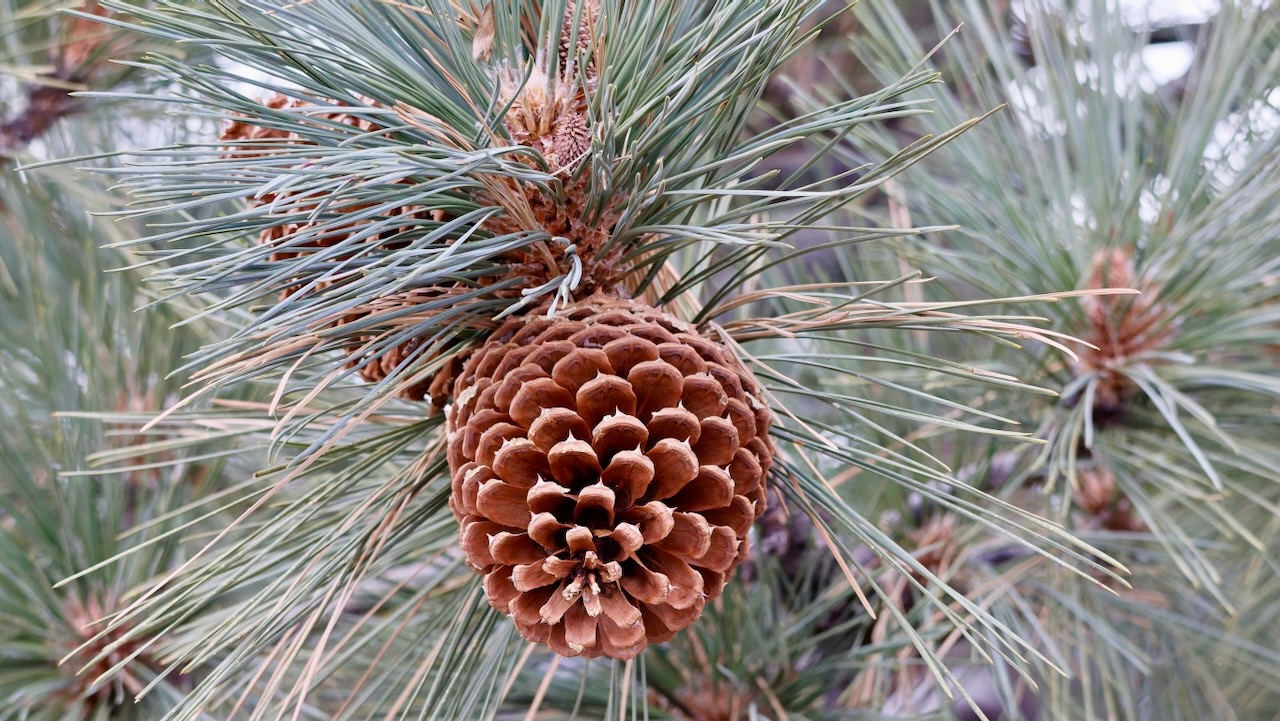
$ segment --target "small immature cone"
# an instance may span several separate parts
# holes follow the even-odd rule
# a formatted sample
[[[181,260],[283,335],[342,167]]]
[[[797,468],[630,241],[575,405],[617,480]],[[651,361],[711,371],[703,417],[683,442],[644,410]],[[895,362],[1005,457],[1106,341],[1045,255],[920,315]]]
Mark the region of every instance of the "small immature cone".
[[[909,538],[916,551],[916,560],[924,567],[936,575],[944,573],[954,562],[959,549],[956,542],[957,525],[955,516],[948,514],[940,514],[932,517],[918,528],[909,533]]]
[[[551,317],[533,316],[507,321],[468,361],[455,383],[455,401],[449,409],[448,459],[452,475],[451,507],[461,526],[462,547],[469,565],[484,575],[487,598],[496,609],[512,615],[521,634],[566,656],[633,658],[649,643],[665,641],[700,617],[705,602],[720,595],[728,575],[746,557],[748,529],[765,507],[765,479],[772,459],[767,437],[770,417],[755,380],[734,357],[684,323],[641,302],[593,298]]]
[[[1091,516],[1101,516],[1112,507],[1117,497],[1117,486],[1114,474],[1106,468],[1089,468],[1081,471],[1078,475],[1078,484],[1074,489],[1073,497],[1075,504]]]
[[[1130,358],[1159,349],[1172,338],[1175,325],[1170,322],[1170,309],[1166,304],[1158,302],[1160,288],[1137,272],[1132,250],[1125,248],[1100,249],[1091,260],[1089,274],[1084,287],[1093,290],[1108,288],[1134,288],[1142,291],[1142,295],[1087,296],[1082,301],[1087,320],[1087,327],[1078,336],[1093,345],[1082,348],[1076,365],[1084,371],[1100,373],[1101,379],[1095,391],[1094,408],[1105,416],[1122,410],[1127,400],[1137,392],[1137,385],[1121,371]]]
[[[1073,497],[1074,503],[1085,513],[1080,525],[1085,528],[1101,528],[1112,531],[1129,532],[1145,532],[1147,528],[1141,519],[1135,514],[1131,500],[1120,491],[1115,474],[1105,467],[1093,467],[1080,470],[1077,478],[1078,484],[1074,490]]]

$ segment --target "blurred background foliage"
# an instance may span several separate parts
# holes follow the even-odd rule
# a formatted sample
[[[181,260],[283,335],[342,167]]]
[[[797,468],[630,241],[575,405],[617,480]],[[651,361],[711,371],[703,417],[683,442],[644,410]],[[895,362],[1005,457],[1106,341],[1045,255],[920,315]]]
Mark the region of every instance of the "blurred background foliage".
[[[888,448],[920,447],[949,472],[1008,504],[1052,520],[1128,568],[1127,583],[1070,572],[955,509],[955,490],[938,481],[923,495],[854,467],[822,469],[829,483],[932,574],[963,593],[1046,657],[1024,675],[1001,659],[990,660],[923,596],[937,586],[922,575],[913,586],[866,552],[860,561],[886,594],[854,593],[823,532],[798,508],[761,519],[754,558],[694,628],[627,665],[524,655],[513,630],[505,647],[468,648],[472,628],[452,627],[448,639],[412,633],[414,613],[446,619],[477,600],[469,590],[421,580],[449,561],[424,541],[422,558],[375,570],[348,598],[336,630],[366,639],[327,663],[300,715],[310,718],[429,717],[431,710],[397,698],[425,654],[448,653],[510,682],[501,699],[476,700],[474,712],[514,719],[616,718],[622,695],[643,701],[645,717],[703,721],[884,718],[1097,719],[1275,719],[1280,711],[1280,517],[1280,11],[1268,0],[1206,2],[867,0],[830,22],[772,85],[754,122],[760,127],[897,82],[928,52],[943,81],[914,96],[930,98],[929,113],[856,128],[824,162],[848,171],[1001,108],[850,212],[887,228],[926,227],[926,233],[818,253],[775,283],[903,279],[883,296],[895,303],[962,302],[1108,287],[1142,291],[988,310],[1043,317],[1043,327],[1069,336],[1074,359],[1036,342],[1009,349],[957,333],[864,331],[838,366],[816,361],[793,377],[900,411],[856,430]],[[227,333],[214,316],[157,300],[145,250],[111,246],[149,233],[140,219],[114,217],[126,201],[97,175],[66,165],[17,170],[40,161],[217,137],[216,124],[141,100],[162,82],[116,60],[142,57],[151,41],[61,11],[108,15],[98,3],[0,0],[0,649],[0,719],[160,719],[224,660],[213,656],[173,671],[169,658],[190,658],[196,638],[177,631],[142,642],[95,635],[94,626],[185,562],[238,506],[225,500],[272,477],[252,473],[308,437],[264,440],[215,408],[202,409],[203,434],[164,424],[140,435],[139,424],[180,398],[186,356]],[[944,693],[893,616],[900,613],[953,667],[974,703]],[[251,718],[256,700],[296,679],[241,678],[245,697],[207,697],[208,718]],[[965,421],[994,427],[1007,418],[1044,441],[1036,445],[957,431]],[[227,603],[181,609],[233,634],[244,610]],[[897,359],[942,358],[961,370],[1028,384],[987,385]],[[390,417],[405,438],[377,461],[407,457],[429,421]],[[816,421],[849,427],[848,418],[817,399],[807,406]],[[805,172],[810,147],[758,171]],[[955,404],[950,423],[921,422],[941,399]],[[820,345],[778,348],[783,357],[836,355]],[[290,562],[282,557],[255,582],[263,590]],[[309,520],[317,537],[332,521],[320,508]],[[339,458],[331,473],[355,473]]]
[[[178,325],[185,314],[175,305],[138,313],[152,298],[142,284],[145,270],[121,270],[141,258],[109,246],[140,234],[142,224],[89,215],[118,212],[121,201],[102,180],[68,166],[21,173],[19,164],[53,158],[96,155],[121,143],[150,143],[185,132],[183,126],[146,105],[79,96],[74,93],[108,89],[149,92],[150,83],[130,68],[107,59],[129,60],[144,50],[137,41],[92,21],[63,15],[58,11],[74,7],[96,16],[107,13],[99,5],[4,1],[0,9],[0,349],[0,653],[0,719],[158,719],[190,690],[196,674],[161,676],[163,644],[121,643],[117,632],[95,639],[100,620],[120,610],[126,599],[185,560],[190,544],[179,531],[193,532],[185,504],[218,491],[222,464],[166,449],[166,437],[101,422],[98,413],[138,414],[174,401],[184,380],[169,375],[185,356],[219,331],[208,323]],[[118,474],[86,476],[93,455],[140,444],[147,448],[125,453]],[[147,699],[138,705],[133,698],[150,687]]]

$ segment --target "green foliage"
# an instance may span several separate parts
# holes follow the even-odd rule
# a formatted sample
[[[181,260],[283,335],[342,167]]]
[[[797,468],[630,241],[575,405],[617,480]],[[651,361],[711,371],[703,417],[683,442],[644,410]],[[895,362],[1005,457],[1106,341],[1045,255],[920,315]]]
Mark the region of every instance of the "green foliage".
[[[1186,36],[1196,55],[1187,77],[1161,87],[1145,76],[1141,58],[1150,30],[1119,23],[1109,3],[1027,3],[1014,16],[995,15],[974,2],[938,3],[936,25],[966,25],[941,51],[939,66],[962,83],[961,92],[934,91],[934,112],[902,127],[902,132],[940,132],[958,119],[1005,103],[1009,106],[904,181],[901,201],[917,223],[955,222],[961,230],[914,244],[915,259],[944,282],[932,288],[984,295],[1117,286],[1138,288],[1144,295],[1045,306],[1051,327],[1094,344],[1068,364],[1055,353],[989,356],[930,336],[924,350],[1063,391],[1060,397],[1032,405],[1004,394],[993,395],[983,409],[1038,428],[1047,445],[1017,457],[1012,478],[991,480],[1004,497],[1063,522],[1132,570],[1134,591],[1116,595],[1055,571],[1032,574],[996,615],[1023,619],[1013,628],[1072,662],[1072,680],[1046,675],[1040,713],[1055,718],[1245,718],[1276,691],[1274,641],[1259,643],[1252,618],[1274,604],[1274,546],[1264,539],[1276,523],[1280,366],[1273,349],[1280,340],[1277,270],[1280,132],[1277,127],[1280,23],[1276,14],[1251,3],[1226,3],[1198,33]],[[868,33],[854,50],[886,79],[915,62],[913,33],[888,4],[873,4],[862,14]],[[990,449],[957,448],[957,463],[982,476]],[[890,133],[871,133],[845,153],[900,142]],[[1023,577],[1004,562],[982,569],[993,579]],[[1012,708],[1019,684],[1006,685],[1002,707]],[[1090,508],[1089,493],[1105,493],[1105,508]]]
[[[910,648],[930,677],[969,698],[935,648],[943,635],[917,633],[912,625],[928,605],[974,647],[1017,668],[1041,652],[948,585],[873,521],[879,501],[852,502],[828,486],[827,475],[849,467],[870,471],[905,495],[919,493],[1024,548],[1119,582],[1108,560],[1058,528],[951,477],[946,466],[911,443],[888,446],[873,440],[888,418],[1026,439],[992,427],[1003,419],[854,369],[873,333],[951,331],[1013,346],[1025,337],[1058,343],[1009,314],[963,315],[974,303],[894,304],[877,297],[907,281],[778,285],[775,272],[811,253],[914,232],[861,227],[838,214],[972,124],[968,122],[852,170],[810,177],[856,129],[920,112],[911,95],[938,77],[909,69],[886,88],[754,131],[747,128],[769,79],[807,41],[821,4],[796,0],[633,3],[604,2],[600,31],[586,53],[555,60],[564,2],[493,4],[491,39],[479,7],[429,0],[420,6],[385,3],[174,3],[132,11],[152,39],[214,49],[226,62],[189,63],[163,53],[141,64],[181,90],[160,98],[187,115],[246,122],[271,131],[266,138],[220,147],[210,138],[145,151],[145,167],[115,170],[133,200],[132,217],[187,215],[126,246],[153,258],[168,300],[184,296],[202,304],[193,318],[225,321],[234,331],[190,358],[197,389],[147,426],[169,437],[168,451],[217,439],[216,456],[268,456],[271,464],[203,505],[246,509],[175,574],[143,594],[109,626],[130,638],[161,634],[174,640],[165,673],[213,667],[169,719],[195,719],[209,709],[232,707],[247,718],[488,717],[510,708],[532,673],[552,680],[543,651],[527,645],[484,603],[477,578],[460,564],[443,455],[443,421],[427,407],[394,399],[474,347],[495,318],[547,299],[568,303],[589,293],[593,261],[619,256],[634,289],[728,346],[756,371],[776,409],[777,487],[795,513],[809,515],[843,571],[829,581],[883,612],[882,648]],[[569,93],[586,88],[591,148],[570,171],[514,141],[503,114],[516,112],[503,83],[555,77],[559,61],[601,68],[598,85],[571,74]],[[511,188],[556,200],[579,192],[582,223],[611,223],[604,245],[588,252],[538,227]],[[604,705],[609,714],[639,714],[649,699],[640,686],[648,660],[631,663],[559,664],[572,689],[609,668]],[[1026,391],[1030,386],[910,351],[890,351],[899,365]],[[755,707],[821,707],[813,687],[778,670]],[[910,409],[838,389],[849,378],[914,395],[944,410]],[[507,259],[514,251],[549,255],[560,274],[532,287]],[[910,616],[899,610],[878,571],[884,568],[929,599]],[[372,386],[354,378],[411,338],[421,342]],[[780,150],[807,148],[802,169],[787,176],[755,170]],[[266,105],[244,91],[245,67],[261,72],[254,84],[295,97],[298,103]],[[655,686],[674,689],[675,647],[651,651]],[[837,593],[796,609],[798,629],[813,628],[815,609],[850,602]],[[820,662],[845,675],[867,654],[851,648]],[[232,389],[257,387],[269,403],[230,403],[216,398]],[[831,238],[818,248],[785,246],[802,230]],[[496,235],[486,220],[516,217],[522,229]],[[732,598],[708,613],[735,618]],[[791,376],[818,368],[818,381],[801,384]],[[1059,296],[1043,292],[1018,302],[1054,302]]]
[[[1277,704],[1277,427],[1280,357],[1277,92],[1280,20],[1248,3],[1227,3],[1195,39],[1196,59],[1187,81],[1152,90],[1139,69],[1147,34],[1117,22],[1109,3],[1022,3],[1007,16],[975,1],[936,2],[932,27],[909,26],[887,0],[848,13],[816,0],[602,0],[602,18],[576,53],[561,49],[562,21],[582,27],[589,11],[571,0],[117,3],[73,64],[59,3],[5,0],[0,161],[27,165],[0,180],[0,638],[0,718],[582,719],[1123,718],[1268,718]],[[771,509],[753,532],[753,557],[694,626],[629,662],[560,658],[526,641],[493,609],[458,551],[439,408],[400,399],[472,350],[503,315],[549,311],[593,294],[619,268],[622,288],[685,319],[738,355],[764,385],[775,416]],[[571,160],[521,142],[514,122],[536,92],[580,105],[590,142]],[[880,84],[833,69],[831,87],[785,83],[820,31],[857,26],[853,47]],[[118,182],[114,190],[48,161],[75,155]],[[927,68],[922,40],[965,21]],[[256,140],[218,141],[216,123],[259,129]],[[573,226],[543,222],[571,201]],[[39,100],[57,111],[31,123]],[[599,245],[579,229],[606,228]]]
[[[0,646],[5,650],[0,665],[0,719],[152,718],[173,706],[191,684],[191,678],[175,677],[157,685],[145,704],[135,706],[132,698],[157,676],[163,645],[135,643],[110,648],[106,661],[94,658],[119,636],[111,633],[103,642],[90,642],[98,630],[90,624],[120,609],[131,593],[183,559],[181,537],[164,535],[173,525],[168,514],[186,499],[210,488],[215,469],[176,455],[100,480],[84,478],[85,458],[111,445],[131,445],[141,437],[110,438],[97,421],[73,416],[80,411],[141,409],[163,403],[178,387],[164,375],[194,345],[192,333],[174,333],[167,327],[175,318],[169,311],[141,317],[132,310],[141,300],[137,274],[106,274],[123,259],[94,247],[103,234],[117,230],[88,223],[81,210],[94,201],[82,195],[91,188],[58,178],[30,178],[0,185],[0,411],[0,568]],[[100,563],[106,568],[55,587],[62,580]]]
[[[67,93],[91,87],[128,86],[139,78],[130,71],[105,67],[105,55],[125,51],[116,33],[94,23],[73,24],[57,12],[65,3],[0,2],[3,31],[0,83],[0,415],[0,718],[56,721],[66,719],[153,719],[171,709],[193,686],[195,675],[158,679],[167,638],[123,642],[115,631],[96,639],[102,618],[120,611],[130,595],[185,559],[186,539],[173,533],[183,503],[216,487],[218,466],[142,447],[120,455],[130,467],[106,478],[86,478],[87,457],[108,449],[158,440],[129,429],[115,432],[84,413],[138,411],[173,401],[182,383],[167,375],[208,331],[203,324],[176,331],[169,327],[181,317],[176,306],[142,316],[133,310],[146,301],[140,272],[114,272],[132,256],[98,246],[139,232],[140,226],[90,218],[86,211],[112,208],[112,198],[100,182],[64,167],[26,174],[13,170],[18,162],[74,154],[92,154],[132,136],[151,118],[146,108],[127,113],[103,101],[72,97]],[[149,684],[152,691],[140,705],[134,699]]]

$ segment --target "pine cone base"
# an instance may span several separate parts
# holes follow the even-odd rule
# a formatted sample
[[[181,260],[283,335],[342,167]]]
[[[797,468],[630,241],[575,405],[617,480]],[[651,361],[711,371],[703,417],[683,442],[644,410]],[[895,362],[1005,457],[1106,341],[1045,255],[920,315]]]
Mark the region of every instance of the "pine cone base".
[[[526,316],[506,322],[468,361],[455,381],[454,400],[448,411],[448,458],[452,476],[451,507],[461,526],[462,549],[470,566],[484,575],[485,592],[493,607],[512,616],[521,634],[566,656],[633,658],[649,643],[663,642],[694,622],[747,554],[747,530],[765,508],[765,479],[772,461],[767,436],[770,416],[756,381],[733,356],[677,319],[635,301],[597,298],[580,303],[551,318]]]

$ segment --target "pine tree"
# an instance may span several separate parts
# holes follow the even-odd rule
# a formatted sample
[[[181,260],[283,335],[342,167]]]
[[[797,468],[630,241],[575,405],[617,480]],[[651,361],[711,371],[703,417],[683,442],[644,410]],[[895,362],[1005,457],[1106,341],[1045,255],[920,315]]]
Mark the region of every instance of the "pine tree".
[[[123,639],[124,626],[99,635],[100,620],[126,608],[130,594],[184,561],[191,544],[176,532],[193,521],[181,506],[216,489],[220,468],[178,449],[168,450],[163,435],[135,433],[150,410],[179,396],[182,380],[165,376],[209,334],[203,322],[172,329],[184,316],[175,305],[140,314],[134,310],[149,301],[140,271],[118,272],[138,256],[105,246],[145,234],[144,224],[89,217],[88,212],[119,212],[121,199],[112,196],[101,179],[60,166],[20,173],[19,164],[111,151],[121,142],[148,142],[137,131],[155,121],[152,108],[78,96],[76,92],[110,87],[148,92],[155,88],[140,72],[108,64],[107,58],[141,52],[138,42],[88,19],[62,16],[52,3],[0,2],[4,40],[0,89],[0,433],[0,718],[40,721],[161,718],[190,691],[194,678],[180,673],[161,678],[165,639]],[[90,468],[96,455],[115,463],[117,471],[101,479]],[[104,426],[101,413],[133,416],[126,426]],[[96,17],[106,10],[91,2],[81,7]],[[146,449],[117,450],[145,442]]]
[[[954,222],[963,230],[913,244],[913,260],[942,280],[934,290],[1031,295],[1042,289],[1129,287],[1139,296],[1102,296],[1046,308],[1051,327],[1079,338],[1077,360],[1031,354],[973,358],[981,366],[1061,390],[1059,397],[1031,406],[996,395],[981,407],[1037,428],[1046,445],[1011,456],[972,445],[954,458],[1005,499],[1059,521],[1130,569],[1132,590],[1098,587],[1008,554],[996,564],[975,559],[964,572],[992,578],[1025,577],[1020,595],[1000,601],[1013,626],[1054,646],[1073,673],[1041,677],[1033,718],[1265,718],[1277,701],[1274,572],[1278,379],[1277,270],[1280,127],[1280,22],[1275,13],[1251,3],[1226,3],[1200,28],[1171,28],[1141,16],[1122,23],[1107,2],[1028,3],[1021,14],[992,13],[960,2],[939,5],[936,26],[967,25],[940,52],[945,75],[963,78],[963,92],[935,92],[935,112],[901,132],[938,132],[950,121],[1005,102],[1011,107],[934,158],[902,184],[901,200],[917,223]],[[889,4],[874,4],[861,14],[869,39],[854,48],[884,78],[914,63],[912,30]],[[1181,38],[1195,54],[1187,73],[1161,86],[1142,63],[1151,41],[1159,36]],[[1017,709],[1030,690],[1012,681],[997,688],[1001,708]],[[964,347],[936,345],[931,337],[927,350],[952,358],[973,357]],[[899,141],[883,133],[877,144]]]
[[[59,17],[41,3],[12,5],[23,48],[54,61],[31,63],[19,111],[2,136],[25,181],[6,188],[18,279],[3,329],[9,342],[1,398],[50,439],[50,451],[0,456],[19,473],[76,471],[6,486],[6,516],[5,557],[61,547],[48,529],[71,528],[83,539],[0,594],[0,612],[17,619],[32,596],[79,625],[81,677],[39,655],[53,687],[19,673],[0,677],[0,689],[22,714],[48,718],[659,718],[703,720],[890,717],[1073,718],[1259,717],[1275,693],[1272,567],[1275,367],[1273,303],[1276,135],[1261,125],[1276,77],[1276,22],[1229,3],[1205,32],[1194,77],[1239,79],[1191,84],[1179,99],[1116,94],[1114,76],[1077,89],[1064,68],[1138,54],[1145,38],[1114,22],[1100,2],[1078,24],[1034,3],[1016,10],[1025,46],[974,3],[912,29],[886,1],[853,12],[815,0],[479,0],[248,2],[89,3]],[[814,46],[846,32],[875,87],[832,68],[812,84]],[[990,115],[1032,76],[1027,56],[1061,95]],[[75,333],[74,358],[105,342],[107,362],[62,365],[44,327]],[[1200,161],[1223,122],[1242,137],[1217,167]],[[85,209],[106,210],[98,194],[121,199],[120,227],[78,221]],[[930,70],[927,38],[964,20],[975,30],[947,39]],[[1063,111],[1065,141],[1033,123],[1043,106]],[[86,435],[64,448],[48,420],[55,411]],[[1187,220],[1141,220],[1138,207],[1187,208]],[[79,123],[97,128],[67,147],[39,147]],[[35,183],[54,179],[80,196],[63,207]],[[68,614],[67,588],[110,589]],[[40,162],[78,154],[97,177]],[[74,218],[58,233],[40,232],[38,218]],[[73,252],[44,242],[51,234],[77,239]],[[125,407],[105,389],[132,388]]]

